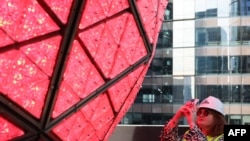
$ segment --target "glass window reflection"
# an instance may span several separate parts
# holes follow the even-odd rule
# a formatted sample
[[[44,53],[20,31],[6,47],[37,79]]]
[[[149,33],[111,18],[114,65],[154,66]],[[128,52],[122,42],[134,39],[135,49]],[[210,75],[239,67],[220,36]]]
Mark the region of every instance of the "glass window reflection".
[[[209,28],[196,28],[195,34],[196,40],[195,38],[196,42],[196,46],[209,46],[220,45],[221,43],[221,28],[219,27],[213,27]]]
[[[249,39],[250,41],[250,26],[234,26],[232,27],[231,28],[231,34],[230,45],[239,45],[243,44],[248,45],[250,44]]]
[[[164,20],[172,20],[173,18],[173,3],[171,3],[169,2],[166,8],[164,15]]]
[[[250,56],[229,56],[231,57],[225,56],[201,56],[200,57],[196,57],[196,74],[210,74],[217,73],[215,74],[226,73],[250,73]],[[229,57],[229,61],[228,59]]]
[[[250,1],[248,0],[222,0],[224,1],[218,0],[196,0],[196,9],[195,18],[199,19],[203,18],[218,17],[241,16],[245,16],[250,15]]]
[[[237,103],[241,102],[246,103],[250,102],[250,85],[196,85],[196,92],[197,96],[199,99],[203,99],[211,95],[219,98],[224,102],[228,102]]]
[[[157,48],[168,48],[172,47],[172,43],[173,39],[171,38],[173,38],[172,34],[172,30],[161,30],[159,34],[157,44]]]
[[[248,0],[231,0],[230,7],[231,5],[231,11],[230,15],[233,16],[243,16],[250,15],[250,1]]]
[[[152,89],[151,86],[143,86],[140,90],[138,96],[136,98],[135,102],[138,103],[172,103],[173,101],[173,91],[172,86],[162,85],[155,85]]]

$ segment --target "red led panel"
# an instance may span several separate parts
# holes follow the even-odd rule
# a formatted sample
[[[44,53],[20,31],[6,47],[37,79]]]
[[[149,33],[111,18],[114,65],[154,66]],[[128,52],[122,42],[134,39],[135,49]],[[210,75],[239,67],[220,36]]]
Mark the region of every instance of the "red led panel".
[[[0,126],[0,136],[1,140],[66,140],[88,140],[93,141],[108,140],[117,125],[133,103],[142,83],[153,56],[158,35],[162,22],[165,9],[168,1],[150,0],[142,0],[138,1],[128,0],[34,0],[0,0],[0,7]]]
[[[24,133],[25,132],[21,129],[17,127],[7,120],[2,117],[0,117],[0,139],[4,141],[5,140],[10,140],[16,137],[22,136]]]
[[[0,11],[1,15],[0,20],[1,29],[6,35],[10,37],[15,41],[17,42],[22,41],[48,33],[59,29],[59,28],[52,19],[38,2],[34,0],[1,0],[0,3]]]

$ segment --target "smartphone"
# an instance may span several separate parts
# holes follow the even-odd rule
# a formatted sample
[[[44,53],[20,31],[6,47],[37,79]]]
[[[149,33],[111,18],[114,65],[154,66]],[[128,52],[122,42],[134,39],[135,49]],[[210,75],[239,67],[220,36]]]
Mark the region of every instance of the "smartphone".
[[[194,99],[189,100],[195,105],[198,105],[200,101],[200,100],[196,98]]]

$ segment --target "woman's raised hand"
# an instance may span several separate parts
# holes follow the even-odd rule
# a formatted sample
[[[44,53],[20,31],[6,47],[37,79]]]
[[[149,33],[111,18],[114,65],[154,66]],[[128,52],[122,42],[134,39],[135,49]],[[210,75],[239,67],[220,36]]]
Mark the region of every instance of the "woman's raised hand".
[[[195,124],[196,118],[197,106],[198,99],[195,99],[187,102],[186,103],[181,109],[181,110],[183,114],[187,120],[191,129],[192,128],[196,125]]]

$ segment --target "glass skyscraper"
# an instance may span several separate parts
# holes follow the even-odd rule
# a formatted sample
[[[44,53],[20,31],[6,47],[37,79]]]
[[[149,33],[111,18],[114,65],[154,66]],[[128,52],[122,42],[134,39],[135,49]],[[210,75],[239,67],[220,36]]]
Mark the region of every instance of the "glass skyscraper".
[[[171,118],[179,107],[188,100],[192,98],[197,98],[202,99],[210,95],[216,96],[224,102],[226,117],[230,124],[250,124],[250,31],[250,0],[170,0],[164,15],[164,21],[158,39],[156,52],[142,86],[134,103],[121,122],[121,124],[135,124],[158,125],[165,124],[165,121]],[[183,125],[186,121],[180,121]]]

